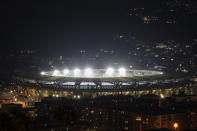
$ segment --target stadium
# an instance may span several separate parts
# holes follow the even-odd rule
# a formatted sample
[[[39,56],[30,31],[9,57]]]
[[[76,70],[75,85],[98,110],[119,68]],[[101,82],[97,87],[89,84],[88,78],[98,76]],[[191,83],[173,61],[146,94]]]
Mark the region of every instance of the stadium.
[[[110,67],[106,69],[94,69],[87,67],[89,68],[81,69],[77,68],[69,70],[70,69],[58,70],[48,71],[44,71],[40,73],[41,75],[39,83],[41,83],[45,85],[56,85],[64,87],[91,87],[118,86],[128,86],[133,84],[134,82],[138,81],[147,81],[151,78],[153,78],[158,77],[163,75],[163,72],[159,71],[147,70],[132,70],[121,67],[117,69]]]
[[[57,76],[68,77],[85,78],[101,78],[118,77],[125,77],[142,76],[158,75],[162,75],[164,73],[159,71],[143,70],[129,70],[122,67],[118,68],[120,69],[115,69],[111,67],[110,67],[106,69],[92,69],[88,67],[83,70],[76,68],[72,70],[66,69],[59,71],[61,70],[57,70],[46,72],[41,72],[40,74],[44,76]]]
[[[28,75],[18,75],[13,77],[15,81],[19,85],[28,89],[37,89],[35,90],[45,89],[53,91],[66,91],[76,93],[82,92],[87,93],[111,92],[137,91],[148,90],[162,90],[170,88],[177,88],[179,84],[189,78],[180,75],[176,76],[167,74],[160,71],[150,70],[143,70],[129,69],[122,67],[118,68],[114,68],[110,67],[105,69],[93,69],[88,67],[86,68],[68,68],[59,70],[55,69],[47,71],[43,71],[39,72],[32,77],[26,73]]]
[[[86,68],[83,70],[76,68],[72,70],[66,69],[59,71],[61,70],[57,70],[45,72],[43,72],[39,73],[43,76],[63,77],[68,78],[86,78],[90,79],[91,78],[116,78],[129,77],[142,76],[140,77],[146,76],[161,75],[164,73],[159,71],[143,70],[129,70],[122,67],[118,69],[115,69],[110,67],[106,69],[96,69]]]

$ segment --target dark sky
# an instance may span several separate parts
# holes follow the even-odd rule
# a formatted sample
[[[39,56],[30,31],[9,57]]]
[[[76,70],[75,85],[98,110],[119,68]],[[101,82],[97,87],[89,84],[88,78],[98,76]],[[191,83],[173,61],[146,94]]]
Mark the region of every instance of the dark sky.
[[[122,45],[113,45],[112,36],[118,34],[130,34],[135,35],[142,40],[152,40],[186,38],[186,39],[195,37],[196,25],[197,21],[192,18],[182,17],[183,21],[178,24],[173,26],[171,25],[143,25],[140,20],[129,17],[129,9],[135,7],[143,7],[150,10],[160,9],[166,4],[161,0],[91,0],[87,1],[83,0],[63,0],[36,0],[32,1],[28,0],[23,0],[13,1],[8,1],[0,4],[1,12],[1,30],[2,36],[1,41],[1,53],[23,49],[32,49],[47,54],[49,53],[54,54],[70,52],[70,54],[73,50],[84,49],[107,48],[117,48]]]

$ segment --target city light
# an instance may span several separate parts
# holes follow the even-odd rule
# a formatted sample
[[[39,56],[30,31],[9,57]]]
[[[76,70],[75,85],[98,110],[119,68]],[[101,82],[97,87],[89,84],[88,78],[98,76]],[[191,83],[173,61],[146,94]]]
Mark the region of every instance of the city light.
[[[119,75],[122,76],[126,76],[126,69],[121,67],[120,69],[119,67]]]
[[[74,95],[73,98],[76,99],[80,99],[82,97],[79,95]]]
[[[113,72],[114,74],[114,69],[110,67],[110,68],[107,69],[106,73],[108,76],[112,76]]]
[[[88,77],[92,77],[93,75],[93,70],[90,68],[86,68],[85,71],[85,76]]]
[[[64,71],[64,75],[68,75],[69,71],[68,69],[64,69],[63,73]]]
[[[160,98],[163,99],[164,99],[164,95],[162,94],[160,94]]]
[[[175,122],[173,126],[175,129],[176,130],[179,126],[177,122]]]
[[[137,118],[136,116],[136,121],[141,121],[141,117],[139,115]]]
[[[60,74],[59,75],[59,70],[54,70],[53,75],[54,76],[59,76]]]
[[[73,73],[74,71],[74,76],[77,77],[81,76],[80,75],[80,69],[76,68],[77,69],[74,69]]]

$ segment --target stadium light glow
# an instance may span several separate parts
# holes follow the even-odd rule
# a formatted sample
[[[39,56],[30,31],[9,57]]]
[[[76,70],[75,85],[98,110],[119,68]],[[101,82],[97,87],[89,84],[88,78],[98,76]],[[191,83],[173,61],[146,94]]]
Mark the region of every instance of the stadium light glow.
[[[74,76],[77,77],[81,76],[80,75],[80,69],[76,68],[77,69],[74,69],[73,73],[74,71]]]
[[[119,72],[120,77],[121,76],[125,76],[126,74],[126,69],[122,67],[118,69],[120,70],[118,70]]]
[[[159,72],[160,75],[163,75],[163,72]]]
[[[110,68],[107,69],[106,74],[110,76],[114,73],[114,69],[110,67]]]
[[[44,72],[39,73],[42,75],[46,75],[46,73]]]
[[[53,75],[54,76],[59,76],[59,70],[54,70]]]
[[[63,73],[64,71],[64,75],[66,75],[70,72],[69,71],[68,69],[64,69]]]
[[[131,70],[127,70],[127,68],[121,67],[117,69],[110,67],[109,67],[105,69],[93,69],[89,67],[88,67],[83,70],[80,70],[80,68],[75,68],[71,70],[70,70],[67,68],[66,68],[62,70],[61,71],[56,69],[57,70],[45,72],[44,71],[40,72],[40,75],[52,76],[71,77],[94,78],[114,77],[126,77],[140,76],[161,75],[164,73],[160,71],[156,71],[146,70],[148,71],[140,70],[135,70],[133,73]]]
[[[90,68],[86,68],[85,71],[85,76],[88,77],[92,77],[93,75],[93,70]]]

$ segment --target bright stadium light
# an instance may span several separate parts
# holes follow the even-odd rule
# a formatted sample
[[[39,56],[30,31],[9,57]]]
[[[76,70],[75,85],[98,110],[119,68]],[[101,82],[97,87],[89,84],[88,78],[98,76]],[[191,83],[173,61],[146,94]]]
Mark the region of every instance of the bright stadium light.
[[[93,75],[93,70],[90,68],[86,68],[85,71],[85,76],[88,77],[92,77]]]
[[[110,76],[114,73],[114,69],[110,67],[110,68],[107,69],[106,74]]]
[[[44,72],[39,73],[42,75],[46,75],[46,73]]]
[[[70,72],[69,71],[68,69],[64,69],[63,73],[64,71],[64,75],[66,75]]]
[[[59,70],[54,70],[53,75],[54,76],[58,76],[59,74]]]
[[[126,69],[121,67],[122,68],[119,68],[118,72],[119,70],[119,75],[121,76],[125,76],[126,74]]]
[[[76,68],[77,69],[74,69],[73,73],[74,71],[74,76],[77,77],[81,76],[80,75],[80,69]]]

